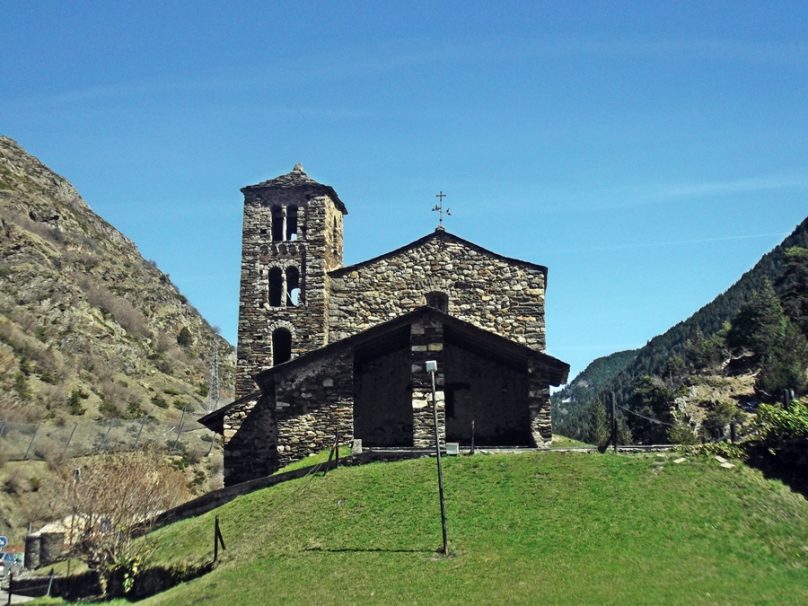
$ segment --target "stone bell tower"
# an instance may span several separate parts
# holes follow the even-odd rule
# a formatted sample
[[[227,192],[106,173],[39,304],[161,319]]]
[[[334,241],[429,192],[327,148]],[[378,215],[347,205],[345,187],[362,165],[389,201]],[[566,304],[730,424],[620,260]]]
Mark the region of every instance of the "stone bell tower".
[[[323,346],[328,340],[329,271],[342,267],[343,251],[343,217],[348,211],[332,187],[318,183],[309,177],[300,164],[296,164],[290,173],[242,189],[244,200],[236,389],[237,399],[256,389],[252,376],[262,370]]]

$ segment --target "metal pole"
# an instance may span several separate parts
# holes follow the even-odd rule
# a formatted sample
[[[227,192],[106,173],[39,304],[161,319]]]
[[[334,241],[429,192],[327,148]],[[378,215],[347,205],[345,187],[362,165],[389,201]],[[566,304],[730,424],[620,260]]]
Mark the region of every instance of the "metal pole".
[[[67,442],[63,451],[63,455],[66,455],[68,451],[69,446],[73,438],[78,426],[78,423],[75,423]]]
[[[54,570],[52,567],[49,574],[49,579],[47,591],[46,596],[51,598],[51,594],[54,577]]]
[[[611,427],[613,447],[614,452],[617,453],[618,448],[616,412],[616,405],[614,392],[610,392],[611,400]]]
[[[137,449],[143,430],[148,419],[148,417],[144,416],[141,422],[141,424],[136,438],[135,445],[135,449]]]
[[[449,556],[446,522],[442,470],[437,409],[436,398],[435,371],[431,371],[432,402],[434,426],[436,455],[439,491],[443,545],[443,555]]]
[[[472,419],[471,424],[471,455],[475,454],[475,421],[476,420]]]
[[[180,436],[183,428],[186,409],[187,408],[183,407],[182,412],[180,423],[178,427],[177,434],[176,438],[171,450],[175,450],[179,441]]]
[[[110,433],[114,425],[115,421],[114,417],[111,421],[106,433],[105,434],[103,440],[99,449],[99,451],[103,451],[106,447],[107,440]]]
[[[35,430],[30,441],[27,449],[24,456],[24,459],[27,460],[29,456],[30,452],[32,448],[38,432],[39,426],[40,425],[36,425]]]
[[[14,575],[12,571],[9,575],[8,597],[7,605],[10,605],[12,602],[12,593],[13,577]]]

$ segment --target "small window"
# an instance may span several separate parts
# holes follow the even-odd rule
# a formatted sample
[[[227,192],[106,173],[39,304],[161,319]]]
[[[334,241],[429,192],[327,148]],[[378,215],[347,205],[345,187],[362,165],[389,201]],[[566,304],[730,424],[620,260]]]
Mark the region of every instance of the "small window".
[[[437,291],[427,293],[426,298],[426,302],[427,306],[437,309],[444,313],[448,313],[448,295],[445,293]]]
[[[286,234],[286,241],[293,241],[298,239],[298,208],[294,205],[290,205],[287,209]]]
[[[287,361],[291,358],[291,335],[290,331],[284,328],[279,328],[272,332],[272,343],[273,365],[277,365]]]
[[[287,291],[286,306],[299,306],[300,286],[300,279],[299,270],[295,267],[288,267],[286,270],[286,279]]]
[[[283,241],[284,237],[284,220],[282,207],[278,206],[273,206],[272,211],[272,241]]]
[[[270,306],[275,307],[281,306],[282,299],[283,277],[283,271],[279,268],[275,267],[270,269],[268,278],[269,284],[269,302]]]

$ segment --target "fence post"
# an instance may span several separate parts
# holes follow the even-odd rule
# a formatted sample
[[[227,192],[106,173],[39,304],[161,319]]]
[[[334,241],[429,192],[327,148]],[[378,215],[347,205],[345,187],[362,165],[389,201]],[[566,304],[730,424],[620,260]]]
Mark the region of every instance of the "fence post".
[[[54,577],[54,570],[52,567],[49,573],[49,579],[47,591],[46,596],[51,598],[51,594]]]
[[[218,561],[219,545],[221,545],[222,550],[226,550],[226,548],[220,528],[219,520],[219,516],[217,514],[214,518],[214,553],[213,560],[215,564]]]
[[[13,591],[12,587],[13,583],[13,579],[14,573],[10,571],[9,575],[9,579],[8,594],[7,606],[11,604]]]
[[[335,468],[339,468],[340,458],[339,450],[340,444],[340,435],[338,429],[335,438],[335,444],[334,448],[335,456]]]
[[[471,454],[474,455],[475,453],[475,419],[472,419],[471,424]]]
[[[24,458],[26,461],[29,457],[30,452],[32,448],[38,432],[39,426],[40,425],[36,425],[35,430],[30,441],[24,456]]]
[[[736,443],[737,439],[737,424],[736,420],[732,419],[730,423],[730,437],[732,444]]]

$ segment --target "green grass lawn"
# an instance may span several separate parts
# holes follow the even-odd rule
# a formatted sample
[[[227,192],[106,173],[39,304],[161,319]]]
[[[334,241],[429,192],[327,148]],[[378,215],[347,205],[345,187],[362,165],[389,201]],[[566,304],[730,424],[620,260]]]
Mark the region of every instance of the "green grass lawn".
[[[151,605],[306,603],[327,604],[808,604],[808,501],[745,466],[722,470],[714,459],[691,459],[677,466],[671,462],[677,456],[527,453],[515,455],[486,455],[444,458],[450,558],[436,554],[441,541],[434,458],[349,468],[286,483],[241,497],[214,512],[161,529],[152,537],[158,544],[155,558],[166,563],[210,558],[213,515],[218,513],[228,550],[214,572],[140,603]]]
[[[558,434],[554,433],[552,437],[551,447],[561,448],[584,447],[591,447],[592,445]]]
[[[327,462],[331,449],[329,448],[306,457],[300,460],[290,464],[276,471],[273,475],[277,475],[286,472]],[[351,446],[339,446],[339,452],[340,458],[345,458],[351,455]]]

